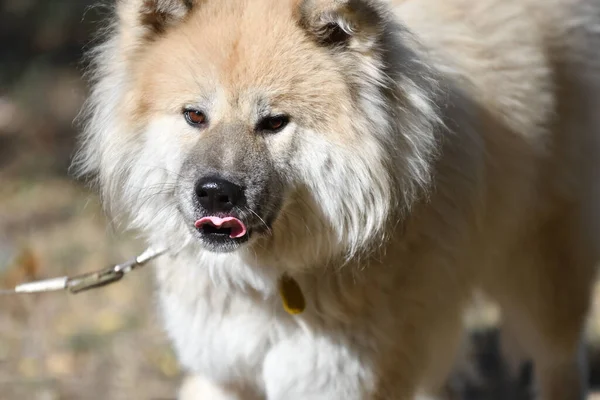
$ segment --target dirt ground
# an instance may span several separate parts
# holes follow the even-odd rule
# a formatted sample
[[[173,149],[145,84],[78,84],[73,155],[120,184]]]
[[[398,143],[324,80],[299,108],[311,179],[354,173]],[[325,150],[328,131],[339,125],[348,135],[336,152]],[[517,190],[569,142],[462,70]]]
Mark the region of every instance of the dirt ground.
[[[69,177],[67,171],[73,151],[76,129],[72,126],[87,91],[82,80],[81,54],[102,17],[103,9],[89,7],[95,0],[0,0],[0,290],[24,281],[95,270],[128,259],[143,248],[142,244],[123,234],[104,217],[95,195]],[[152,271],[148,268],[136,272],[114,286],[77,295],[61,293],[20,297],[0,296],[0,399],[5,400],[117,400],[122,399],[159,400],[174,399],[181,373],[155,314]],[[458,382],[464,400],[528,399],[528,374],[525,368],[519,389],[507,384],[498,352],[495,310],[486,306],[472,318],[474,353],[471,365],[484,376],[480,383],[463,380]],[[600,335],[600,290],[590,325],[591,380],[595,384],[600,383],[600,357],[596,356]]]
[[[179,379],[179,369],[154,315],[151,270],[139,270],[120,283],[102,290],[73,295],[61,293],[18,297],[0,296],[0,386],[2,399],[56,400],[61,399],[174,399],[175,387]],[[0,189],[0,255],[1,287],[11,287],[17,282],[94,270],[128,259],[142,247],[133,240],[113,233],[109,230],[96,200],[82,188],[63,180],[50,179],[37,182],[2,181]]]

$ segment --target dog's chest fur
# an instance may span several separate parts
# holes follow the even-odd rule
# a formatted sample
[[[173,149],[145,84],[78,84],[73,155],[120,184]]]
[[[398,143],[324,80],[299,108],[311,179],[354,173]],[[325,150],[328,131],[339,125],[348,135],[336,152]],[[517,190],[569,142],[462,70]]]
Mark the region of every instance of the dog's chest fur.
[[[253,390],[257,393],[267,393],[274,398],[287,398],[288,394],[303,393],[307,390],[332,390],[339,379],[333,372],[343,370],[343,375],[354,377],[347,383],[349,392],[358,395],[364,390],[372,390],[374,355],[383,343],[388,343],[383,354],[392,354],[397,350],[393,339],[397,334],[392,309],[390,287],[395,285],[393,275],[371,274],[369,280],[370,291],[361,285],[347,285],[325,279],[309,277],[300,281],[307,298],[307,310],[299,316],[291,316],[285,312],[274,281],[273,293],[259,295],[252,291],[219,284],[211,272],[210,264],[200,265],[180,259],[157,263],[157,271],[161,312],[166,329],[174,345],[181,363],[188,372],[200,375],[213,382],[243,390]],[[296,385],[309,385],[302,389]]]
[[[291,316],[285,312],[277,292],[277,281],[273,282],[273,292],[261,294],[220,283],[214,268],[217,264],[219,272],[229,267],[233,273],[239,273],[239,265],[220,262],[210,263],[211,257],[204,257],[201,264],[188,258],[160,262],[157,266],[160,300],[165,327],[174,345],[181,363],[188,372],[200,375],[214,383],[243,390],[251,390],[277,399],[309,391],[329,393],[335,398],[339,395],[335,390],[342,376],[348,377],[344,389],[351,398],[361,398],[361,394],[372,393],[374,383],[393,391],[412,381],[412,370],[387,369],[398,359],[406,358],[406,348],[420,347],[419,356],[408,362],[415,367],[430,357],[429,352],[439,355],[448,351],[448,342],[430,338],[428,348],[421,348],[424,336],[406,335],[418,325],[425,332],[438,333],[442,325],[452,332],[455,328],[452,322],[441,317],[439,325],[419,316],[429,314],[456,295],[447,285],[453,280],[441,271],[423,287],[422,274],[430,275],[429,265],[437,271],[440,264],[429,263],[410,274],[401,273],[399,268],[386,268],[384,264],[373,265],[368,274],[320,274],[299,279],[307,301],[307,309],[301,315]],[[454,301],[444,308],[449,318],[455,319],[456,305]],[[438,364],[445,370],[451,355],[445,353]],[[414,301],[422,290],[431,293],[424,300]],[[443,298],[434,294],[442,291],[446,287]],[[403,342],[396,339],[403,335],[407,338]]]
[[[266,300],[261,296],[250,293],[237,293],[226,286],[220,287],[213,282],[207,270],[199,267],[178,263],[161,270],[162,265],[158,265],[158,270],[160,306],[167,331],[173,341],[181,362],[186,369],[202,373],[206,377],[217,382],[244,381],[253,385],[260,385],[262,366],[266,355],[275,344],[298,330],[298,326],[274,299]]]

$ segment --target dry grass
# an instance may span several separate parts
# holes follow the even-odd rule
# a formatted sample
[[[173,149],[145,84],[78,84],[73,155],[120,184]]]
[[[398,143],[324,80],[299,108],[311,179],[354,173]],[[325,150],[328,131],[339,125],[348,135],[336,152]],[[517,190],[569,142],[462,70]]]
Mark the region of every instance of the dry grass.
[[[153,304],[151,270],[139,270],[116,285],[101,290],[75,295],[61,293],[18,297],[0,297],[0,384],[3,399],[173,399],[179,376],[177,365],[156,319]],[[0,267],[3,287],[8,287],[19,281],[94,270],[128,258],[142,247],[134,241],[111,233],[94,196],[64,180],[51,180],[29,183],[5,179],[0,188]]]

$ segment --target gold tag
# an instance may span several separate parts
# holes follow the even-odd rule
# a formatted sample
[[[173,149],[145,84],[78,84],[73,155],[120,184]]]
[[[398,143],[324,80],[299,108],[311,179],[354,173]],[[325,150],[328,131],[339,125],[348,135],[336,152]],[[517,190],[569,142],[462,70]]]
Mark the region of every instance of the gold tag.
[[[296,315],[302,313],[305,309],[306,305],[304,296],[300,287],[296,280],[284,274],[279,281],[279,291],[285,311],[292,315]]]

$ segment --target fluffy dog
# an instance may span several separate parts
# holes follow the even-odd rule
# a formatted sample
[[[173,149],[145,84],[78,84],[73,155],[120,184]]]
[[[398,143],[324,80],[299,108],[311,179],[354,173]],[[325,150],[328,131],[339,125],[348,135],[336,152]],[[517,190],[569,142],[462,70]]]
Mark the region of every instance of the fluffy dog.
[[[130,227],[141,231],[152,245],[169,247],[171,254],[156,265],[161,314],[183,367],[196,379],[180,396],[201,399],[333,400],[412,399],[420,393],[435,392],[451,368],[462,329],[461,314],[474,289],[481,288],[502,307],[505,328],[533,361],[541,400],[572,400],[585,398],[585,370],[581,342],[599,255],[600,57],[600,3],[596,0],[410,0],[391,2],[368,0],[119,0],[104,39],[93,51],[92,86],[81,150],[75,164],[83,175],[95,175],[109,213],[129,215]]]

